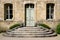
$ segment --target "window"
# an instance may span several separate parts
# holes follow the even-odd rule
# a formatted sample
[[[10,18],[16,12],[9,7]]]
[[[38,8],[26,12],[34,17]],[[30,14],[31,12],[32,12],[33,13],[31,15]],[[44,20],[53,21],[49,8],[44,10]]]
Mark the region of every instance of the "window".
[[[12,19],[13,15],[13,5],[8,3],[9,4],[4,4],[4,20],[8,19]]]
[[[46,19],[53,19],[54,13],[54,4],[52,3],[48,3],[46,6]]]
[[[30,3],[31,4],[25,4],[25,8],[30,8],[28,7],[34,8],[34,4]]]

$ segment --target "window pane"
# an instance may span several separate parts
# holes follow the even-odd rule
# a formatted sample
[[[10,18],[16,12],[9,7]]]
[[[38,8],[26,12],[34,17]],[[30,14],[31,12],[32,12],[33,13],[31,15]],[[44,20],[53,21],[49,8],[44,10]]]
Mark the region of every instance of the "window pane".
[[[12,9],[12,5],[10,5],[10,9]]]
[[[26,3],[25,8],[30,8],[28,7],[34,8],[34,4],[30,3],[31,4],[27,4]]]
[[[34,8],[34,5],[32,4],[29,5],[31,6],[29,7]]]
[[[8,15],[6,15],[6,19],[8,19]]]
[[[12,19],[13,15],[10,15],[10,19]]]
[[[53,15],[51,15],[51,19],[53,19]]]
[[[55,12],[54,11],[54,9],[51,9],[51,13]]]
[[[12,10],[10,10],[10,15],[12,15]]]

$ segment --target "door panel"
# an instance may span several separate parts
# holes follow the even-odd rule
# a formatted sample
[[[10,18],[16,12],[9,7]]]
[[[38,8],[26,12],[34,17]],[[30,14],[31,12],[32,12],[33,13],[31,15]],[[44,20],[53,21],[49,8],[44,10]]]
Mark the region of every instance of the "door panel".
[[[34,13],[34,8],[29,8],[31,7],[27,8],[26,9],[26,26],[34,26],[35,25],[34,16],[35,16]]]

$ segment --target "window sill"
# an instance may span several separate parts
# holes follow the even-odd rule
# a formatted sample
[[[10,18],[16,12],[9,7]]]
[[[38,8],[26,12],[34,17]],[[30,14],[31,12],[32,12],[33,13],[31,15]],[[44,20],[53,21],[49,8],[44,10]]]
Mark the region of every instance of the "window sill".
[[[46,19],[49,20],[54,20],[52,19]]]
[[[6,21],[14,21],[11,19],[6,19]]]
[[[47,19],[48,22],[53,22],[55,20],[51,19]]]

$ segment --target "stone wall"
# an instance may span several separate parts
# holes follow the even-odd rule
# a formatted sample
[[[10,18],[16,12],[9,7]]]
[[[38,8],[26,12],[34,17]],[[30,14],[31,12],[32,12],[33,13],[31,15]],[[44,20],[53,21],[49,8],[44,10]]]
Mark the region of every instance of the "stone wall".
[[[0,13],[0,25],[3,27],[10,27],[10,25],[14,24],[16,22],[24,22],[25,20],[25,4],[28,3],[33,3],[35,6],[35,22],[43,20],[45,20],[45,21],[42,22],[48,25],[53,28],[53,27],[57,27],[54,25],[56,24],[57,26],[58,22],[48,22],[48,20],[46,20],[46,6],[47,3],[54,3],[55,4],[54,11],[54,19],[52,20],[57,20],[55,21],[60,20],[60,10],[59,12],[60,8],[59,9],[60,5],[59,1],[60,2],[59,0],[29,0],[31,1],[27,0],[2,0],[4,1],[0,0],[0,10],[1,8]],[[10,21],[8,20],[4,20],[4,4],[7,4],[5,3],[9,3],[13,4],[13,17]]]

